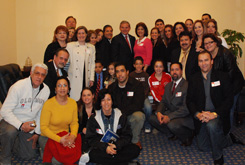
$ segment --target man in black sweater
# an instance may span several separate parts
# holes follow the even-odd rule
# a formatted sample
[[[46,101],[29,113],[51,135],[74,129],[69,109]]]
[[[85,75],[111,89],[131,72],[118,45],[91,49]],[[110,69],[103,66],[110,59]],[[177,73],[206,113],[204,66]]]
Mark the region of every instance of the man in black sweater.
[[[223,148],[230,146],[233,143],[229,135],[230,125],[230,109],[233,103],[233,92],[231,82],[227,73],[225,73],[212,69],[213,60],[211,54],[205,51],[198,54],[198,64],[201,70],[192,76],[189,82],[188,90],[187,95],[187,106],[190,112],[194,118],[194,123],[197,136],[197,143],[200,150],[205,151],[211,150],[213,155],[214,164],[224,164],[223,153]]]
[[[113,101],[113,105],[117,108],[121,110],[122,114],[124,114],[127,116],[127,120],[131,128],[133,136],[132,139],[132,143],[136,144],[137,145],[141,148],[142,148],[139,140],[139,136],[144,123],[145,117],[144,113],[143,112],[144,98],[145,98],[143,85],[138,81],[133,78],[129,77],[129,71],[123,63],[117,63],[115,67],[117,80],[108,87],[109,90],[111,94]]]

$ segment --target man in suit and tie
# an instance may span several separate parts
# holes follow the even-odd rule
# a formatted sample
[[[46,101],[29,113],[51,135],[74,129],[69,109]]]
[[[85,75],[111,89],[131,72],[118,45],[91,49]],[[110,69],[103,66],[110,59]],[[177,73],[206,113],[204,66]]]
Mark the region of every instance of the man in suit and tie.
[[[129,33],[130,29],[130,25],[128,21],[122,21],[120,24],[120,29],[121,33],[116,36],[112,39],[111,49],[112,53],[112,60],[115,62],[121,62],[126,64],[130,72],[133,71],[133,66],[134,54],[133,49],[135,42],[135,37],[131,36]]]
[[[169,136],[170,134],[170,140],[176,140],[177,138],[182,142],[181,146],[188,146],[192,144],[194,126],[192,117],[190,115],[186,105],[186,97],[187,93],[188,83],[182,76],[182,64],[178,62],[171,64],[170,69],[170,73],[172,78],[172,82],[171,82],[166,85],[164,94],[155,114],[150,117],[150,123],[157,129],[162,132],[167,134]]]
[[[199,70],[198,66],[197,61],[198,52],[196,52],[195,47],[192,46],[192,38],[189,32],[181,32],[179,36],[180,40],[180,45],[181,47],[176,49],[172,51],[171,60],[172,63],[176,62],[180,62],[182,64],[183,68],[183,73],[182,77],[186,79],[188,81],[191,75],[195,73],[198,69]]]
[[[53,61],[47,62],[46,64],[48,67],[48,73],[44,81],[44,83],[48,86],[50,90],[50,94],[49,98],[50,98],[56,95],[55,92],[56,82],[58,77],[62,76],[67,77],[67,73],[64,69],[64,67],[68,61],[69,57],[69,55],[68,51],[64,48],[61,48],[57,50],[54,56],[54,57]]]

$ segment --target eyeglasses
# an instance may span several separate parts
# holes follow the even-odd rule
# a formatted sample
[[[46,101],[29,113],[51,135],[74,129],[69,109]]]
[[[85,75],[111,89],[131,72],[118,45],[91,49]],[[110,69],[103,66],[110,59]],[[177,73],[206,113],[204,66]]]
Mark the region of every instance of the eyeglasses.
[[[46,76],[46,74],[38,72],[34,72],[34,75],[39,77],[40,75],[42,78]]]
[[[60,88],[63,87],[67,87],[69,85],[65,84],[59,84],[56,86]]]
[[[211,42],[204,43],[204,46],[206,46],[214,43],[214,41],[209,41]]]

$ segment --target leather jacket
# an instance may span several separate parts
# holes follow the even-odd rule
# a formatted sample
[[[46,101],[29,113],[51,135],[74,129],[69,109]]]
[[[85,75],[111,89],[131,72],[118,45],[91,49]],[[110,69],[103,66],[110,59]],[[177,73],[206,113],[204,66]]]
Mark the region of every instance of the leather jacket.
[[[231,51],[221,45],[216,56],[213,60],[213,69],[221,71],[226,72],[228,73],[230,77],[232,82],[233,90],[234,95],[238,94],[241,90],[243,86],[244,82],[244,79],[242,74],[240,70],[237,65],[235,57],[231,52]]]

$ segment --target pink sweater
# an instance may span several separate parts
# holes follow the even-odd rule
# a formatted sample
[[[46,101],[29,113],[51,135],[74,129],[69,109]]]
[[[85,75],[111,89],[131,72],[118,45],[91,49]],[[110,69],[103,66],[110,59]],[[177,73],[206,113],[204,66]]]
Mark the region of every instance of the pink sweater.
[[[151,62],[152,58],[152,51],[153,51],[151,40],[145,37],[146,38],[143,38],[139,43],[137,39],[135,42],[134,51],[135,56],[133,57],[140,56],[143,58],[144,62],[144,64],[147,64],[149,66]]]

